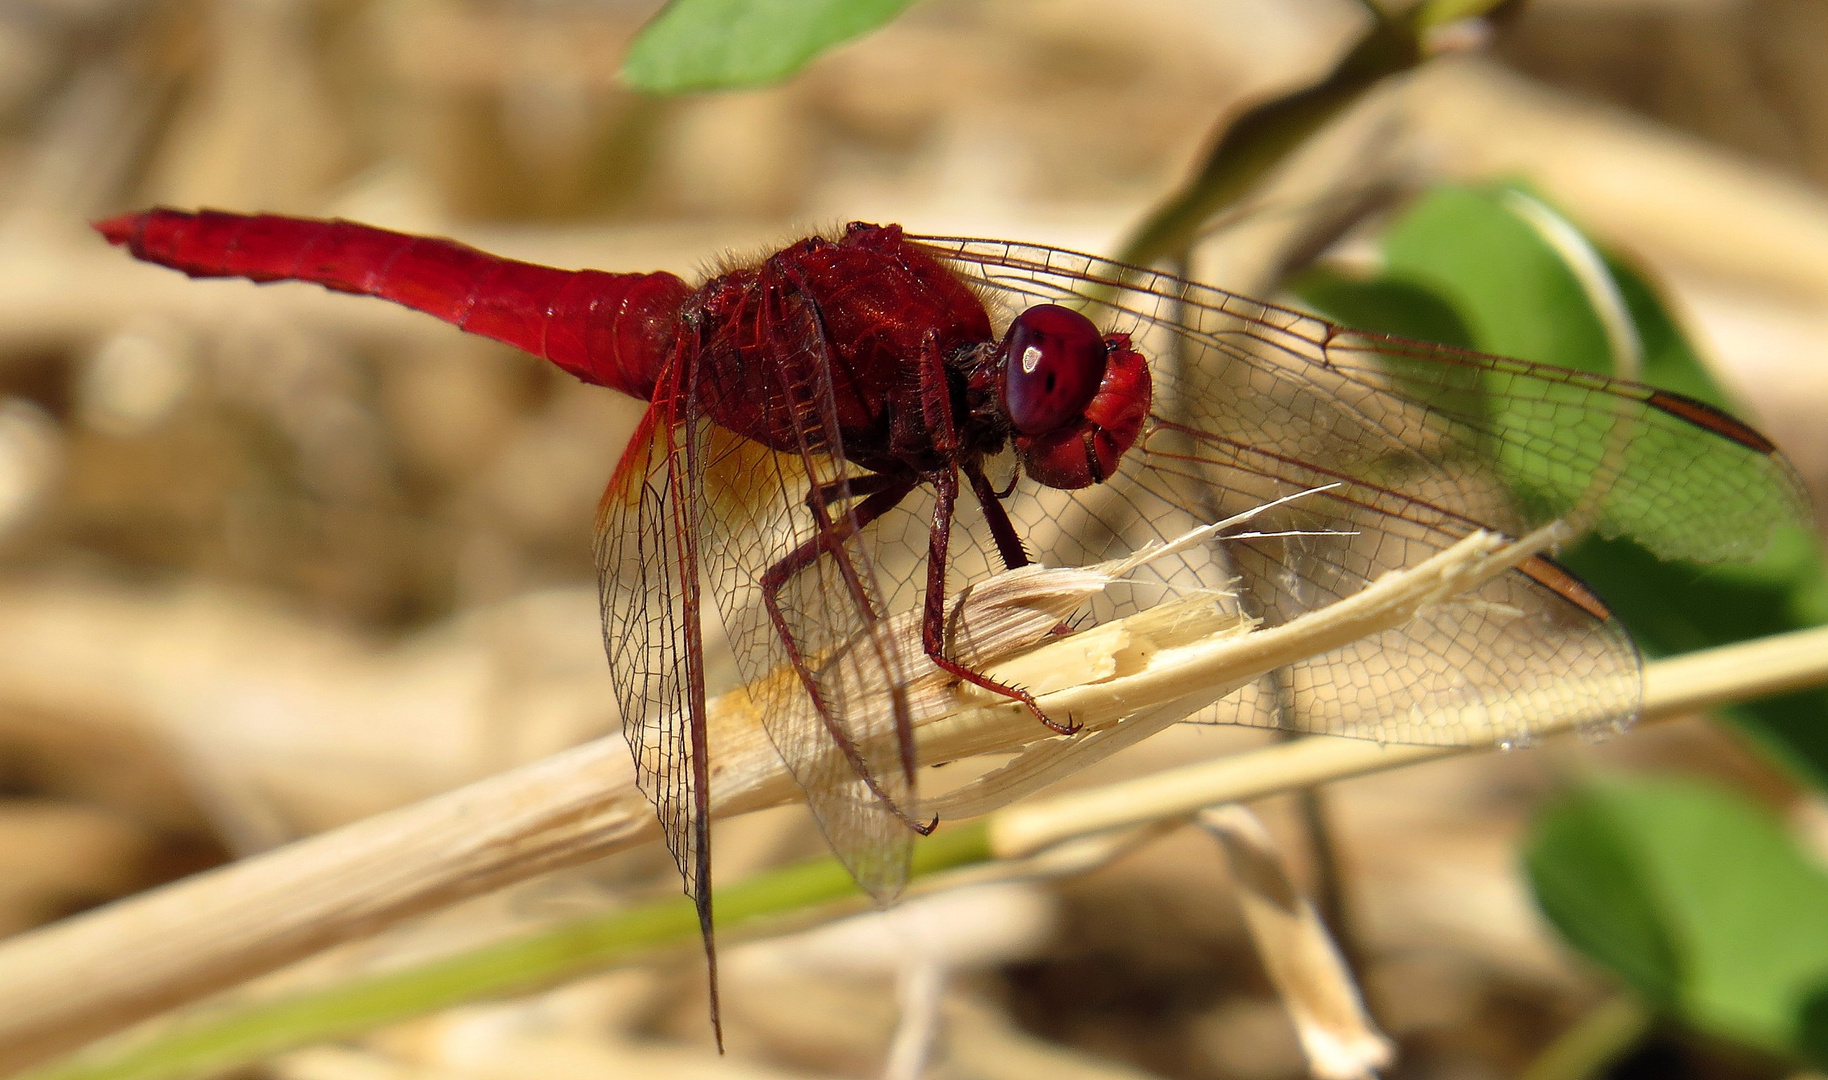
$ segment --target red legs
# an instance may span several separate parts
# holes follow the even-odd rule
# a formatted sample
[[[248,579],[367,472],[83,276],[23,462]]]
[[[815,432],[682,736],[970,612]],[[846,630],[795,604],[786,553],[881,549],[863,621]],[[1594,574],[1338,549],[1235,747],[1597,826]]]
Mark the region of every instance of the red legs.
[[[870,493],[854,511],[832,522],[821,511],[826,500],[820,497],[836,485],[827,485],[808,494],[808,503],[819,502],[815,515],[822,523],[818,532],[766,570],[760,582],[764,605],[791,663],[827,731],[849,765],[874,796],[896,813],[907,827],[922,835],[929,834],[938,822],[920,822],[910,818],[878,784],[849,734],[837,724],[779,608],[779,593],[791,578],[827,554],[836,560],[863,609],[877,618],[843,545],[861,529],[900,503],[916,487],[917,479],[870,476],[849,485],[848,494],[857,495],[860,487]],[[898,711],[896,726],[901,762],[911,780],[915,760],[911,727]]]
[[[963,469],[984,514],[1005,569],[1012,570],[1028,565],[1030,560],[1021,541],[1001,504],[1001,500],[1013,492],[1015,481],[1013,477],[1008,489],[998,493],[991,485],[978,463],[972,462]]]
[[[861,530],[900,504],[924,478],[935,484],[936,504],[929,540],[928,577],[922,620],[923,651],[938,667],[958,679],[1021,702],[1045,727],[1062,734],[1074,734],[1079,726],[1058,724],[1045,715],[1030,692],[986,676],[946,656],[944,639],[946,570],[951,525],[958,494],[957,470],[947,469],[925,477],[878,473],[811,486],[804,501],[819,531],[767,569],[760,583],[768,616],[826,731],[867,789],[913,830],[925,836],[938,824],[914,821],[882,790],[852,739],[836,721],[782,613],[779,597],[789,580],[824,556],[833,558],[853,598],[872,623],[880,619],[845,544]],[[956,452],[959,447],[941,358],[930,339],[921,364],[923,417],[941,453]],[[982,507],[1004,566],[1013,570],[1031,562],[1000,501],[1009,491],[997,492],[975,461],[963,468]],[[897,710],[896,730],[902,767],[911,781],[915,761],[912,727],[901,710]],[[862,502],[835,520],[828,511],[833,502],[862,498]]]
[[[830,482],[810,489],[805,502],[808,509],[822,525],[830,525],[824,514],[824,508],[841,499],[857,499],[870,496],[904,482],[906,478],[886,473],[871,473],[859,477]]]
[[[1043,725],[1060,734],[1069,735],[1079,731],[1077,724],[1062,725],[1052,720],[1040,709],[1034,696],[1024,689],[996,680],[946,656],[944,639],[946,566],[952,517],[958,490],[957,473],[947,470],[932,477],[936,490],[936,500],[928,556],[928,573],[922,624],[922,640],[925,653],[938,667],[961,680],[1021,702]]]
[[[946,467],[929,477],[935,486],[935,506],[929,538],[928,573],[922,619],[923,650],[935,665],[958,679],[1021,702],[1044,725],[1059,734],[1074,734],[1079,726],[1058,724],[1046,715],[1029,692],[976,671],[946,655],[945,628],[946,579],[950,533],[958,492],[958,471]],[[957,452],[958,443],[940,354],[929,337],[921,368],[923,412],[936,447],[944,454]],[[1000,556],[1008,570],[1028,564],[1029,559],[993,488],[974,462],[965,469],[973,490],[982,504]]]
[[[965,472],[984,514],[1006,569],[1012,570],[1032,562],[1000,501],[1013,493],[1020,475],[1013,475],[1007,485],[1001,492],[993,488],[977,463],[965,466]],[[1071,633],[1075,626],[1070,622],[1063,622],[1053,630],[1056,635]]]
[[[842,479],[809,488],[805,503],[821,536],[830,533],[837,538],[827,541],[828,549],[835,561],[854,602],[872,624],[880,618],[857,569],[842,544],[871,520],[890,509],[911,490],[915,482],[907,478],[883,474],[870,474],[853,480]],[[862,498],[893,490],[902,483],[907,485],[895,499],[875,511],[869,519],[851,523],[847,531],[841,534],[834,532],[840,526],[833,521],[828,511],[830,504],[839,500]],[[782,585],[793,575],[789,573],[778,579]],[[793,559],[797,551],[785,557],[783,562]],[[867,500],[857,510],[870,505]]]

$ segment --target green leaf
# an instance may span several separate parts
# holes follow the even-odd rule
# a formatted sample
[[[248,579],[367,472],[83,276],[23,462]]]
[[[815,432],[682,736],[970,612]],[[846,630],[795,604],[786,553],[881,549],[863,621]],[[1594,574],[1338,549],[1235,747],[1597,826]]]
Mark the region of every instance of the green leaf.
[[[1648,656],[1667,656],[1826,622],[1820,599],[1828,584],[1817,538],[1799,529],[1780,532],[1765,555],[1753,563],[1708,565],[1661,561],[1633,542],[1590,537],[1562,553],[1560,561],[1599,591]],[[1828,690],[1809,689],[1729,707],[1720,712],[1787,771],[1818,788],[1828,788]]]
[[[651,93],[664,94],[754,86],[776,82],[789,77],[822,51],[887,23],[914,0],[673,0],[638,34],[621,68],[621,77],[630,87]]]
[[[1332,319],[1355,328],[1469,349],[1474,345],[1474,337],[1453,306],[1423,286],[1391,278],[1360,280],[1318,265],[1290,279],[1284,286],[1314,309],[1328,313]]]
[[[1798,849],[1771,814],[1744,798],[1690,780],[1600,782],[1545,809],[1536,822],[1526,847],[1525,866],[1542,910],[1574,945],[1652,1001],[1698,1030],[1777,1053],[1797,1055],[1803,1051],[1804,1009],[1828,977],[1828,876]]]
[[[1501,192],[1441,187],[1417,204],[1385,237],[1386,276],[1432,292],[1450,304],[1470,329],[1475,347],[1483,351],[1592,372],[1610,371],[1611,357],[1605,327],[1587,299],[1583,285],[1558,252],[1533,226],[1503,204]],[[1560,439],[1568,434],[1568,419],[1551,408],[1493,397],[1488,407],[1496,425],[1521,437],[1491,441],[1482,451],[1502,467],[1517,500],[1537,518],[1549,518],[1574,507],[1584,497],[1587,469],[1566,469],[1524,447],[1531,432],[1553,428]],[[1609,500],[1603,509],[1614,520],[1631,522],[1639,535],[1661,519],[1654,510]],[[1608,416],[1584,414],[1589,459],[1601,459],[1614,422]],[[1643,459],[1656,451],[1641,437],[1632,443],[1633,469],[1654,470],[1657,464]],[[1586,391],[1572,385],[1561,389],[1571,401],[1583,398]]]
[[[1349,325],[1605,374],[1613,373],[1611,347],[1600,315],[1561,253],[1507,203],[1506,189],[1442,188],[1423,198],[1386,232],[1384,274],[1367,282],[1311,274],[1295,282],[1298,296]],[[1799,527],[1779,531],[1765,555],[1749,563],[1701,564],[1659,560],[1645,546],[1630,540],[1590,537],[1564,553],[1561,560],[1604,596],[1649,655],[1668,655],[1828,622],[1828,578],[1818,541]],[[1642,347],[1640,379],[1723,408],[1733,407],[1646,277],[1618,256],[1602,254],[1605,268],[1618,292]],[[1828,690],[1811,690],[1725,710],[1752,740],[1803,781],[1828,788]],[[1564,507],[1579,496],[1528,459],[1506,454],[1502,444],[1488,451],[1506,468],[1518,498]],[[1722,467],[1694,502],[1726,515],[1769,477]],[[1661,468],[1670,449],[1653,438],[1641,438],[1633,446],[1632,471]],[[1542,420],[1492,402],[1493,420],[1523,431]],[[1617,519],[1654,523],[1656,509],[1614,502],[1607,508]],[[1429,303],[1451,310],[1458,323],[1449,326]],[[1606,438],[1602,423],[1593,438]]]
[[[1601,373],[1611,371],[1611,359],[1604,328],[1588,301],[1579,281],[1560,256],[1530,225],[1503,205],[1501,191],[1442,186],[1427,195],[1386,232],[1383,241],[1387,277],[1421,288],[1449,303],[1470,330],[1475,348],[1516,358]]]
[[[1591,798],[1570,800],[1539,815],[1525,850],[1525,866],[1540,908],[1574,947],[1620,977],[1648,1000],[1666,1007],[1677,1001],[1682,974],[1676,950],[1645,875],[1636,862],[1631,836],[1622,834],[1604,815],[1604,806]]]
[[[1800,1011],[1799,1024],[1799,1044],[1803,1057],[1818,1068],[1828,1068],[1828,979],[1808,993]]]

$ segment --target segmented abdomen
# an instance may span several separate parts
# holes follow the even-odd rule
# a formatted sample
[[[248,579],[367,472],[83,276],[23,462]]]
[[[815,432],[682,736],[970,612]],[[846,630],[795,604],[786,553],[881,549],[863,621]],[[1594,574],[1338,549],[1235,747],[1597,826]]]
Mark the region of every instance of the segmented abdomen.
[[[127,246],[134,256],[199,277],[244,277],[259,282],[300,280],[351,293],[381,297],[548,359],[579,378],[648,400],[674,347],[682,308],[692,290],[672,273],[615,274],[592,270],[568,271],[497,257],[448,239],[413,236],[345,221],[205,211],[194,213],[159,208],[98,222],[96,227],[111,243]]]

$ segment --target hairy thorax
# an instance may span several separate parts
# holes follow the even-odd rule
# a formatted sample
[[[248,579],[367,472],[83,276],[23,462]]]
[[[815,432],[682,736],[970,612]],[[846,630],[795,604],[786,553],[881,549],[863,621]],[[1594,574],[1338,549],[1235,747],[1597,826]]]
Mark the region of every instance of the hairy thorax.
[[[697,332],[696,394],[702,414],[721,426],[782,452],[831,453],[823,433],[835,424],[845,458],[874,471],[928,473],[998,448],[1008,433],[972,401],[982,395],[993,330],[984,305],[950,270],[905,242],[898,227],[854,226],[839,238],[813,237],[799,242],[754,265],[732,270],[708,281],[692,299],[686,324]]]

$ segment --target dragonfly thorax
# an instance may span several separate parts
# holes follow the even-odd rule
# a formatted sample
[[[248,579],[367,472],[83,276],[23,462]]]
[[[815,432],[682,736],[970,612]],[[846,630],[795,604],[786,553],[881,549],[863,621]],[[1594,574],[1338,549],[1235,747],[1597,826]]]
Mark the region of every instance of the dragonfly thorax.
[[[757,265],[736,269],[707,282],[688,303],[687,331],[696,335],[690,391],[702,416],[779,452],[830,454],[829,433],[835,430],[843,457],[880,474],[926,475],[972,465],[1012,441],[1026,474],[1049,487],[1078,488],[1107,479],[1135,440],[1149,409],[1150,383],[1146,362],[1123,335],[1104,335],[1084,316],[1061,306],[1039,305],[1019,314],[999,341],[981,298],[948,267],[905,239],[899,227],[853,223],[841,238],[812,237],[784,249]]]

